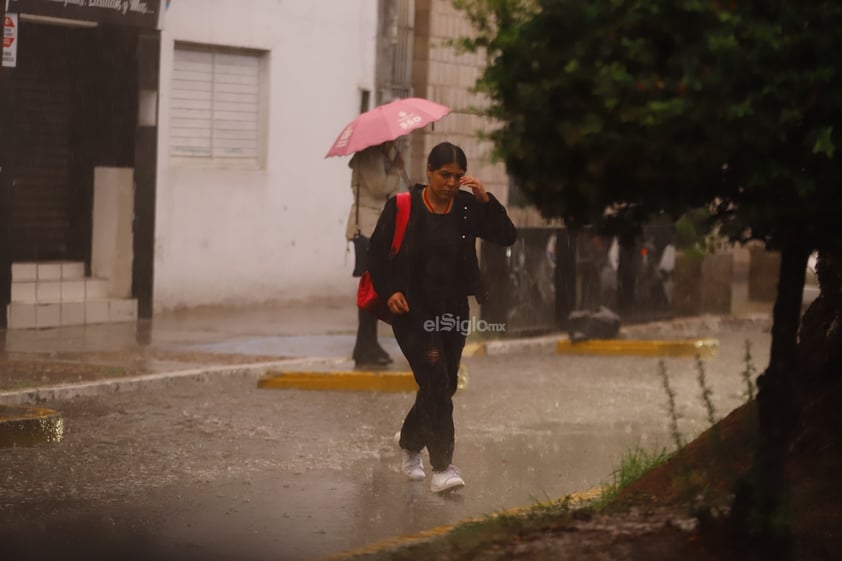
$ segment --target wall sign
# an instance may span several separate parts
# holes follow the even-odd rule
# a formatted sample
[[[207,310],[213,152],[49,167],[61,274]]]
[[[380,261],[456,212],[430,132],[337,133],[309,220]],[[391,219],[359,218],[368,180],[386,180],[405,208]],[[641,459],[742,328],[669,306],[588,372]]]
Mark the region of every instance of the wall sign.
[[[2,59],[2,67],[16,67],[17,57],[18,35],[18,14],[7,13],[4,18],[3,28]]]
[[[21,14],[28,14],[76,20],[91,21],[106,24],[123,25],[154,29],[158,23],[161,0],[9,0],[9,10]]]

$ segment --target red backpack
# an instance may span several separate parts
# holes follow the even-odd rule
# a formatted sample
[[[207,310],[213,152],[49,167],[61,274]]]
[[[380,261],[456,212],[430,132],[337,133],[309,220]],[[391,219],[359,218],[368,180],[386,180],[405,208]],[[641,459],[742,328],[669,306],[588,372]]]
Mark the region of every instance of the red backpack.
[[[362,273],[359,282],[357,296],[357,303],[358,307],[372,314],[387,323],[391,323],[392,315],[387,306],[387,302],[381,299],[374,289],[368,269]],[[397,210],[395,228],[393,235],[390,255],[394,256],[399,252],[406,230],[409,218],[411,203],[409,191],[396,194],[396,204]]]

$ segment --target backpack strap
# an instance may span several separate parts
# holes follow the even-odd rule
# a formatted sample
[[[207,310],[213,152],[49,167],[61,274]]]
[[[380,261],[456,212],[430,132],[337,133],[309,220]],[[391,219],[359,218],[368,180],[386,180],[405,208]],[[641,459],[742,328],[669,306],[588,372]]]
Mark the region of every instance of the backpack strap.
[[[409,218],[411,205],[410,192],[401,192],[396,195],[396,204],[397,210],[395,227],[391,247],[391,254],[395,255],[399,252],[406,230]]]

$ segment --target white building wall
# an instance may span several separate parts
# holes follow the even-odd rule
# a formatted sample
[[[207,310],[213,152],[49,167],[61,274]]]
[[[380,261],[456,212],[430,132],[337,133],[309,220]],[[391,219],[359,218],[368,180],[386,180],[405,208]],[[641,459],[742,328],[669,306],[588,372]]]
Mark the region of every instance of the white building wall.
[[[359,113],[360,89],[374,90],[377,0],[176,0],[165,15],[162,39],[154,296],[154,312],[204,305],[231,305],[312,300],[317,297],[354,302],[356,279],[352,279],[353,251],[346,253],[345,226],[352,198],[348,157],[324,159],[325,154],[343,127]],[[177,41],[266,51],[265,78],[268,116],[265,128],[265,161],[258,167],[235,168],[169,157],[170,112],[174,46]]]

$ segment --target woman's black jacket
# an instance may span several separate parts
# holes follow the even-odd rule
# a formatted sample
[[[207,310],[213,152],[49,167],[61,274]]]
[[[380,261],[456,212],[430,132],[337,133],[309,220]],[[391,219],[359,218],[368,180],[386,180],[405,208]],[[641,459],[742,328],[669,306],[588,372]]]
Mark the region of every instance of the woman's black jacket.
[[[419,238],[426,225],[426,220],[429,215],[421,195],[424,185],[416,185],[411,191],[411,207],[409,220],[403,242],[397,256],[390,255],[396,217],[396,199],[392,196],[386,203],[371,238],[368,256],[368,266],[374,288],[384,302],[395,292],[401,292],[412,302],[411,287],[418,284],[413,283],[412,259]],[[489,193],[489,202],[481,203],[469,192],[460,189],[455,196],[451,212],[461,217],[459,228],[462,234],[459,262],[452,265],[460,272],[455,277],[460,285],[451,287],[450,293],[459,296],[475,295],[481,304],[483,299],[475,241],[477,237],[502,246],[512,245],[516,238],[516,229],[507,214],[505,209],[495,197]]]

